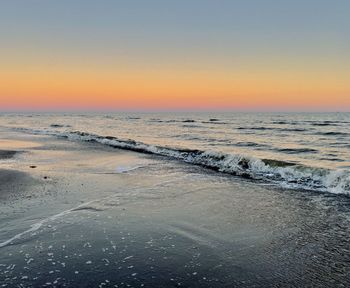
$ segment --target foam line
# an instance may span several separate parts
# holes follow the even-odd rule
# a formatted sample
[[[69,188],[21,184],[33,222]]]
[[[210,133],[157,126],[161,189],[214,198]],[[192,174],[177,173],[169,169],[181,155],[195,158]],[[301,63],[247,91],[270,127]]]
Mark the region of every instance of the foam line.
[[[76,211],[80,208],[96,201],[98,200],[94,200],[89,202],[82,204],[78,206],[64,211],[44,219],[38,222],[31,225],[30,228],[22,232],[17,234],[11,238],[5,241],[0,243],[0,248],[4,247],[10,244],[15,240],[20,239],[25,235],[36,231],[40,229],[45,223],[56,220],[57,219],[71,213]]]
[[[112,136],[102,136],[86,132],[78,131],[65,132],[45,129],[41,130],[35,130],[23,128],[18,129],[22,131],[37,134],[50,135],[76,141],[94,142],[113,147],[123,149],[144,153],[159,155],[177,159],[182,161],[212,169],[221,172],[276,184],[287,188],[312,190],[322,192],[328,192],[336,194],[341,194],[350,196],[350,170],[333,170],[322,168],[311,167],[273,159],[259,159],[239,154],[217,152],[192,149],[178,149],[170,147],[152,145],[137,141],[120,139]]]

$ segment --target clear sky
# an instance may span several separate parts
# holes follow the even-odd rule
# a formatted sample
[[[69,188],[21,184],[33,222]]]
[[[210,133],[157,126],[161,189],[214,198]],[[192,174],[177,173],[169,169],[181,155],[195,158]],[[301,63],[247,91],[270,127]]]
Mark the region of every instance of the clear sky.
[[[289,110],[319,110],[350,111],[350,0],[144,0],[2,0],[0,4],[0,110],[39,109],[45,110],[90,109],[151,109],[206,109]]]

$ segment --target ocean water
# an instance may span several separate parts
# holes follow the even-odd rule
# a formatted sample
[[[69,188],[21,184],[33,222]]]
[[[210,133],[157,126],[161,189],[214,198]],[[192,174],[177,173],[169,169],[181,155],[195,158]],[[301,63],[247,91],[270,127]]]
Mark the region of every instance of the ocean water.
[[[223,172],[293,189],[304,189],[322,192],[350,195],[350,113],[240,113],[236,112],[214,113],[123,113],[27,113],[23,114],[9,113],[0,113],[0,126],[36,134],[46,134],[81,141],[92,141],[119,148],[133,150],[138,152],[155,154],[197,165],[203,166]]]

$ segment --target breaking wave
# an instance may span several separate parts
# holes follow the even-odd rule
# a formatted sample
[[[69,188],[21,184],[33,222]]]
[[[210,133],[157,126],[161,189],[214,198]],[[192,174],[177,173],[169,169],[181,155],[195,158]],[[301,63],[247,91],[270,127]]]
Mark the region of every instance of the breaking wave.
[[[328,192],[350,196],[350,170],[335,170],[305,166],[290,162],[271,159],[259,159],[243,155],[193,149],[181,149],[169,147],[152,145],[132,140],[125,140],[117,138],[113,136],[102,136],[90,133],[78,131],[67,132],[47,130],[35,130],[23,128],[18,128],[19,130],[36,134],[43,134],[66,138],[70,140],[92,142],[98,143],[121,149],[129,150],[143,153],[152,154],[173,158],[178,160],[212,169],[217,171],[256,180],[265,181],[276,184],[286,188],[312,190],[322,192]]]

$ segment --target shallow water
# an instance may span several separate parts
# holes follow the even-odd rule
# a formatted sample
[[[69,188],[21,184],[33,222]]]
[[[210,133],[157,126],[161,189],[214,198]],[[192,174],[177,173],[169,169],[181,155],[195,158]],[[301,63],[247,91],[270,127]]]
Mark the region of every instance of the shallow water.
[[[349,198],[339,195],[286,189],[222,173],[218,173],[192,164],[157,156],[114,149],[109,146],[44,136],[5,131],[0,135],[4,138],[12,135],[24,152],[1,161],[1,166],[11,171],[16,179],[4,188],[0,185],[0,193],[8,192],[0,202],[0,286],[9,287],[312,287],[346,287],[350,285]],[[29,141],[35,141],[38,145],[31,145]]]
[[[350,113],[137,113],[81,114],[1,114],[0,122],[3,127],[23,128],[40,133],[69,137],[76,140],[81,136],[87,136],[87,132],[91,137],[80,137],[84,141],[99,138],[98,142],[112,146],[173,157],[228,173],[246,176],[255,179],[277,183],[284,187],[308,189],[350,195]],[[184,156],[184,148],[199,151]],[[163,149],[170,148],[170,152]],[[139,142],[134,143],[128,140]]]

